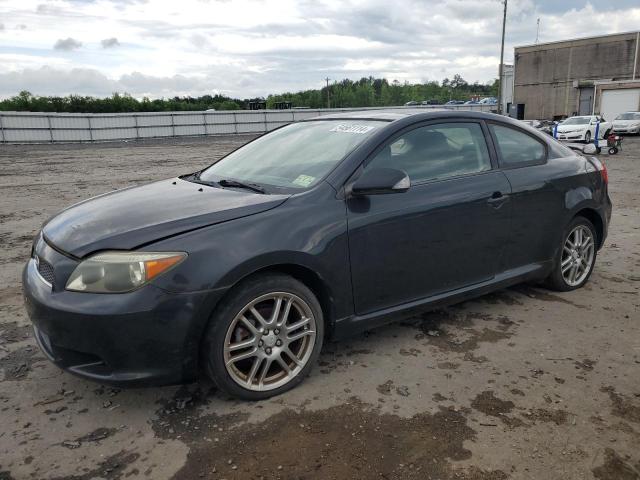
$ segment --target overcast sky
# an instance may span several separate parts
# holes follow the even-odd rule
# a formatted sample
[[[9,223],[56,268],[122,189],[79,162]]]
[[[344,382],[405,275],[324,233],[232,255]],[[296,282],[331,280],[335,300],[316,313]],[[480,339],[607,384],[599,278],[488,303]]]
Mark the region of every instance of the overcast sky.
[[[73,93],[106,96],[116,91],[151,97],[221,93],[241,98],[322,86],[324,77],[356,79],[370,75],[414,82],[442,79],[459,73],[468,81],[488,82],[497,76],[502,6],[500,0],[173,0],[169,1],[137,0],[0,0],[0,97],[11,96],[24,89],[40,95]],[[540,42],[634,30],[640,26],[640,0],[624,0],[591,2],[579,0],[509,0],[506,61],[513,59],[513,46],[535,43],[537,17],[541,19]]]

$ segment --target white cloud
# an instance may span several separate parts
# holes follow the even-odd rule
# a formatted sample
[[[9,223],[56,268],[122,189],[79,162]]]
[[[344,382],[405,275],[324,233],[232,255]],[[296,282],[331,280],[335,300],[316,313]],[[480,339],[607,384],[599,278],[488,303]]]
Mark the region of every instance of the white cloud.
[[[321,86],[326,75],[336,80],[372,75],[410,81],[438,80],[459,73],[468,81],[489,81],[497,76],[502,5],[498,0],[292,0],[182,0],[178,2],[123,0],[0,0],[0,96],[8,96],[26,88],[36,94],[80,93],[105,96],[117,91],[154,97],[219,92],[242,97]],[[586,0],[575,0],[570,3],[553,0],[510,0],[505,57],[510,62],[514,45],[534,43],[537,17],[541,19],[541,42],[629,30],[640,26],[640,8],[635,0],[617,0],[616,10],[597,8]]]

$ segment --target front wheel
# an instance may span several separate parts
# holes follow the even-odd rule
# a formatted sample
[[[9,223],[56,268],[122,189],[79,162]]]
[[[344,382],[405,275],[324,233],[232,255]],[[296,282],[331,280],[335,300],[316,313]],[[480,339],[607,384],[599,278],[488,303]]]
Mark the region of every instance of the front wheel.
[[[299,384],[309,372],[319,356],[323,341],[324,325],[322,310],[316,297],[305,285],[290,276],[275,273],[258,275],[238,285],[231,294],[215,312],[205,337],[203,349],[203,360],[207,373],[219,388],[232,396],[247,400],[260,400],[280,394]]]
[[[584,139],[585,143],[590,143],[591,139],[591,133],[590,131],[586,131]]]
[[[554,269],[547,282],[552,289],[560,291],[569,291],[582,287],[588,280],[594,267],[597,254],[596,248],[597,236],[593,224],[587,219],[583,217],[576,217],[568,226],[563,236],[563,242]]]

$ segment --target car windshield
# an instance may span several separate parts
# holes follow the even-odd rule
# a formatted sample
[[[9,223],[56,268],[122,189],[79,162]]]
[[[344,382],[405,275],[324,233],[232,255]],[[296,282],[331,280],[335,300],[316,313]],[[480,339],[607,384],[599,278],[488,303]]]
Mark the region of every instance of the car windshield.
[[[590,122],[590,117],[573,117],[568,119],[563,122],[563,125],[582,125],[589,124]]]
[[[383,121],[346,119],[342,120],[323,120],[295,123],[276,130],[263,136],[233,152],[199,174],[199,180],[206,182],[218,182],[223,179],[239,181],[245,183],[300,189],[311,187],[322,179],[340,161],[368,137],[387,123]]]
[[[568,118],[563,122],[561,123],[564,125],[587,125],[591,119],[591,117],[570,117],[572,118]]]
[[[640,120],[640,113],[634,112],[629,112],[618,115],[615,120]]]

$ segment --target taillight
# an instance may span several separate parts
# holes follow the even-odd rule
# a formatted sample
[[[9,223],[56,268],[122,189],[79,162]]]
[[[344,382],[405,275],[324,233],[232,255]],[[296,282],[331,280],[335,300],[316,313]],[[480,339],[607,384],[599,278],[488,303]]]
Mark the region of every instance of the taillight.
[[[605,163],[601,160],[600,161],[602,169],[600,170],[602,178],[605,185],[608,185],[609,178],[608,175],[608,171]]]

